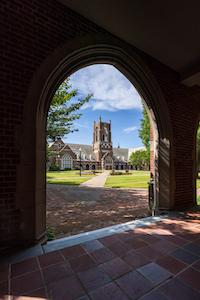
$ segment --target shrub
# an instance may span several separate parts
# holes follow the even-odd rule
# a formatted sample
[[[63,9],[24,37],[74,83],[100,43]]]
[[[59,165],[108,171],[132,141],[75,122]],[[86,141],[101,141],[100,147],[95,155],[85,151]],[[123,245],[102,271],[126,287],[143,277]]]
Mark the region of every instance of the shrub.
[[[53,164],[49,167],[49,171],[60,171],[60,167],[58,165],[54,164]]]
[[[46,230],[47,240],[49,241],[54,240],[55,236],[54,229],[51,227],[47,226]]]
[[[110,175],[131,175],[132,173],[127,170],[125,171],[127,172],[118,171],[114,171],[114,170],[110,172]]]

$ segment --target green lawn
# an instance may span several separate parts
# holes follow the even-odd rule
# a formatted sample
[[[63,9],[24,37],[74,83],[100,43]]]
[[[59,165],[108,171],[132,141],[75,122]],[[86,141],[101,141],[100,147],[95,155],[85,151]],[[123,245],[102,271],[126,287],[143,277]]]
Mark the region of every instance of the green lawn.
[[[197,196],[197,205],[200,205],[200,196]]]
[[[148,182],[150,178],[150,172],[148,171],[132,171],[132,175],[110,175],[107,179],[105,186],[105,187],[120,188],[147,188],[148,186]]]
[[[200,188],[200,179],[197,179],[196,185],[199,190]],[[197,196],[197,205],[200,205],[200,196]]]
[[[81,177],[79,174],[79,170],[70,170],[68,171],[51,171],[47,172],[47,183],[54,184],[73,185],[78,185],[88,180],[95,176],[92,174],[87,174],[84,172]]]

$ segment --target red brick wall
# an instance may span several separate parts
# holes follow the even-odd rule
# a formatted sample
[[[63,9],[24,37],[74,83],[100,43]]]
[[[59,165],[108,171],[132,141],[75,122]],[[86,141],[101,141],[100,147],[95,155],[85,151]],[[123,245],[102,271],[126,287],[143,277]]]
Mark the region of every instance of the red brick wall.
[[[101,31],[98,27],[71,11],[54,0],[14,0],[10,1],[2,0],[0,3],[0,12],[1,16],[0,21],[1,26],[0,53],[0,148],[0,242],[2,246],[9,242],[13,242],[18,238],[20,231],[20,208],[16,202],[16,194],[17,176],[17,167],[20,161],[20,149],[21,143],[27,142],[20,140],[22,126],[24,101],[26,97],[29,85],[33,75],[47,56],[51,53],[59,46],[73,38],[93,32],[93,33]],[[176,73],[170,70],[161,64],[141,53],[141,55],[151,69],[158,81],[166,98],[169,107],[171,119],[173,127],[173,139],[175,166],[176,182],[175,181],[176,207],[183,206],[192,201],[191,197],[192,193],[191,178],[193,170],[193,161],[192,154],[194,146],[194,140],[193,136],[194,128],[194,121],[197,117],[197,113],[199,109],[199,89],[188,89],[179,84],[179,79]]]
[[[161,88],[168,106],[170,115],[173,133],[173,152],[175,175],[175,180],[174,184],[175,188],[175,204],[174,208],[183,208],[194,204],[194,185],[195,181],[194,174],[195,154],[196,148],[196,139],[195,134],[196,126],[200,113],[200,88],[196,86],[194,87],[188,88],[181,84],[178,74],[155,60],[144,54],[141,54],[146,63],[151,70],[158,82]],[[193,183],[190,182],[193,177]]]
[[[0,102],[0,239],[1,247],[3,247],[7,241],[12,241],[18,238],[20,223],[20,212],[16,203],[16,178],[17,166],[20,160],[20,137],[23,112],[23,104],[27,93],[28,87],[34,73],[46,57],[56,48],[65,42],[75,37],[84,35],[86,33],[97,31],[97,27],[80,16],[75,14],[59,3],[53,0],[22,0],[14,0],[10,1],[2,0],[0,3],[0,23],[1,29],[0,50],[0,95],[1,93]]]
[[[153,130],[151,126],[150,129],[150,169],[151,177],[155,176],[154,175],[154,168],[155,170],[154,165],[154,141]]]

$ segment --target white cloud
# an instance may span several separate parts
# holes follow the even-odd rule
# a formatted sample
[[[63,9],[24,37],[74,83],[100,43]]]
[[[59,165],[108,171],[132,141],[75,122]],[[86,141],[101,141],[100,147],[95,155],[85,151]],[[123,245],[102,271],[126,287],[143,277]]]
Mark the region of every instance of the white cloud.
[[[72,75],[70,77],[73,88],[77,88],[81,95],[85,95],[91,93],[93,94],[93,98],[86,104],[85,104],[83,108],[87,108],[90,107],[94,110],[106,110],[110,111],[130,109],[137,109],[141,110],[142,106],[141,102],[141,98],[137,91],[124,75],[111,65],[99,64],[83,68],[76,72]]]
[[[125,133],[129,133],[134,131],[138,129],[138,127],[137,126],[133,126],[131,127],[126,128],[123,130]]]

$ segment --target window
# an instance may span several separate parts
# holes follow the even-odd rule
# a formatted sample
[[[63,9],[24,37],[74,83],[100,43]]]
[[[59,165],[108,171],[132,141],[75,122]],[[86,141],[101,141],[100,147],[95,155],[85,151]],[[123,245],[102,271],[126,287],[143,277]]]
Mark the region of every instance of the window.
[[[62,170],[67,169],[72,169],[72,160],[71,156],[70,156],[67,154],[66,154],[62,157],[61,164],[61,168]]]

